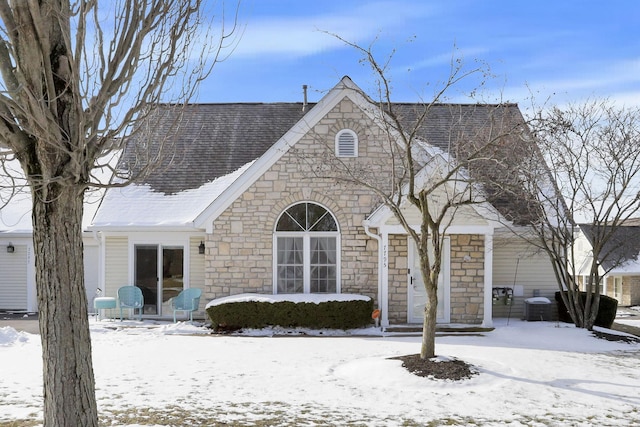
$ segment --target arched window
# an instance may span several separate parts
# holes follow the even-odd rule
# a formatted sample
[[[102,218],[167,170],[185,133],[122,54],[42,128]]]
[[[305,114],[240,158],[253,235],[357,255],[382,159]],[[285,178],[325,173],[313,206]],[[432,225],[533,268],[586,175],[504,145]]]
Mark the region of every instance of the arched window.
[[[336,134],[335,141],[335,151],[337,157],[358,157],[358,139],[357,134],[353,131],[349,129],[343,129]]]
[[[339,232],[336,220],[330,212],[322,206],[311,202],[303,202],[289,207],[280,216],[276,224],[274,242],[274,293],[334,293],[339,292]]]

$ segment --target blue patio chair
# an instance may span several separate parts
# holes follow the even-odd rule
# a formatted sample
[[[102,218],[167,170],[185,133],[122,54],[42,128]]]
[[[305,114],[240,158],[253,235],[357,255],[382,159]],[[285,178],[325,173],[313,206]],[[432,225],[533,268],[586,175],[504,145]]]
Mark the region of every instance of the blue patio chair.
[[[201,289],[195,288],[189,288],[181,291],[176,297],[171,300],[171,306],[173,310],[173,318],[174,324],[176,321],[176,311],[184,311],[189,312],[190,321],[193,322],[193,312],[197,311],[199,307],[199,303],[202,292]]]
[[[132,316],[135,317],[135,310],[139,309],[139,315],[138,317],[141,321],[144,302],[142,291],[138,286],[124,286],[119,288],[117,292],[118,296],[118,304],[120,311],[120,320],[123,321],[123,309],[132,309]]]

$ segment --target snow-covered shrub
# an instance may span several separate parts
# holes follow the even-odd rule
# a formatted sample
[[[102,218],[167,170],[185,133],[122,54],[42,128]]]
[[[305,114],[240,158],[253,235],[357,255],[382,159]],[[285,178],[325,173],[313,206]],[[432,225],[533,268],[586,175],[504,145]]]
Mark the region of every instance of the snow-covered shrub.
[[[606,328],[610,328],[615,320],[617,311],[618,301],[615,299],[606,295],[600,295],[599,310],[594,325]],[[569,312],[564,303],[559,290],[555,294],[555,298],[557,302],[559,320],[568,323],[573,323]],[[580,297],[583,304],[586,302],[586,292],[580,292]]]
[[[268,299],[262,301],[250,300],[240,301],[234,300],[218,304],[208,304],[206,310],[211,322],[212,328],[216,330],[235,330],[243,328],[261,328],[269,326],[296,327],[302,327],[318,329],[350,329],[368,326],[372,323],[373,302],[371,298],[363,297],[356,299],[318,301],[290,300],[284,300],[275,301]]]

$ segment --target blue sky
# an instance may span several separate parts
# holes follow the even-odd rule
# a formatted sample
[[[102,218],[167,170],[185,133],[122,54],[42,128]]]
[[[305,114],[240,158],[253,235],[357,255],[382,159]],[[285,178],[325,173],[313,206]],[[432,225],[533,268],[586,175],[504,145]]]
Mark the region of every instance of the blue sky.
[[[477,67],[479,61],[489,66],[492,74],[482,92],[482,100],[491,101],[499,100],[529,104],[532,93],[538,104],[551,97],[551,102],[559,104],[595,96],[608,97],[626,104],[640,104],[640,1],[547,0],[531,1],[414,0],[382,1],[332,0],[313,1],[291,0],[244,0],[240,7],[240,22],[245,29],[234,52],[223,62],[216,65],[212,74],[203,85],[198,98],[198,102],[290,102],[302,100],[302,84],[309,85],[309,101],[316,101],[344,75],[348,75],[361,87],[369,91],[374,87],[371,71],[359,62],[360,56],[355,50],[322,31],[328,31],[365,47],[372,44],[378,60],[383,61],[396,49],[390,65],[394,102],[413,102],[430,98],[434,88],[447,77],[452,56],[460,57],[467,68]],[[475,102],[465,95],[482,80],[479,75],[449,92],[449,100],[459,102]],[[227,9],[235,5],[227,1]]]

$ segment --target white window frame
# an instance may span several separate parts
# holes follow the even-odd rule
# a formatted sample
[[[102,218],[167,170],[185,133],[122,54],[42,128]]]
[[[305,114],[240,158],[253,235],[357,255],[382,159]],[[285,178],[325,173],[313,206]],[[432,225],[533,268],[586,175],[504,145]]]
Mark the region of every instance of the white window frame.
[[[330,237],[335,238],[336,244],[336,288],[335,293],[341,293],[341,236],[339,224],[334,214],[325,206],[319,203],[311,201],[303,201],[294,203],[286,207],[277,218],[274,227],[272,247],[273,259],[273,294],[278,294],[278,261],[277,246],[279,237],[303,237],[303,294],[311,294],[311,237]],[[332,218],[336,225],[337,231],[276,231],[277,224],[288,209],[296,205],[304,203],[315,204],[325,209]]]
[[[358,157],[358,147],[359,143],[357,134],[353,130],[349,129],[343,129],[336,134],[335,139],[335,153],[337,157],[347,157],[353,158]],[[349,152],[345,154],[341,143],[341,139],[344,135],[350,135],[353,139],[353,152]]]
[[[621,299],[622,295],[623,281],[623,277],[621,276],[614,276],[613,279],[613,297],[619,300]]]

